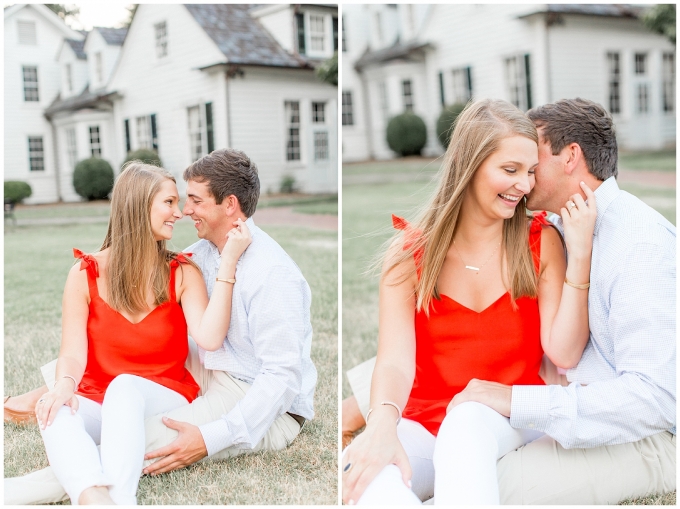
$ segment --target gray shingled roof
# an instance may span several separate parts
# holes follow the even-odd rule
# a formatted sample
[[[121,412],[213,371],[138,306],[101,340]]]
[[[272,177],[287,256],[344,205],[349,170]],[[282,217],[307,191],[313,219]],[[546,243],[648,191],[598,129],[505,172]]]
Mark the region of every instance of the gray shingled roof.
[[[110,107],[112,101],[106,96],[113,95],[105,91],[99,93],[89,91],[89,85],[78,95],[65,99],[61,99],[61,95],[58,95],[49,107],[45,110],[44,114],[48,118],[61,111],[76,111],[85,108],[92,108],[96,109],[105,105]]]
[[[547,4],[542,8],[529,14],[520,16],[520,18],[528,16],[532,14],[539,13],[576,14],[612,17],[617,17],[638,18],[643,10],[643,8],[627,4]]]
[[[255,65],[296,68],[307,68],[311,66],[303,57],[291,54],[284,50],[259,22],[250,15],[249,11],[254,6],[250,5],[220,4],[208,4],[204,5],[186,4],[186,8],[214,42],[230,63],[245,65]]]
[[[66,41],[69,45],[76,55],[78,59],[86,60],[86,55],[84,51],[84,47],[85,41],[78,41],[70,39],[66,39]]]
[[[367,50],[355,64],[355,68],[360,69],[368,65],[379,63],[402,58],[417,58],[424,49],[432,47],[430,43],[415,40],[407,43],[396,42],[389,47],[374,51]]]
[[[92,28],[98,31],[109,45],[122,45],[128,30],[127,28],[96,27]]]

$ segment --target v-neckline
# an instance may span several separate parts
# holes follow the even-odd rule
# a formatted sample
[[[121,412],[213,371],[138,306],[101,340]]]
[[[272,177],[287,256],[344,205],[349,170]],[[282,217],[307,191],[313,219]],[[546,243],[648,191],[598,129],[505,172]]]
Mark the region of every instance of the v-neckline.
[[[122,313],[117,310],[113,308],[98,294],[97,297],[107,308],[113,312],[118,315],[129,324],[134,326],[142,323],[152,314],[157,310],[172,301],[169,300],[158,305],[146,315],[141,320],[137,322],[133,322],[126,318]]]
[[[507,295],[510,293],[507,291],[500,296],[485,308],[481,311],[477,311],[466,306],[457,301],[445,294],[440,293],[440,297],[444,297],[454,303],[466,310],[467,310],[478,315],[482,314],[491,308]]]

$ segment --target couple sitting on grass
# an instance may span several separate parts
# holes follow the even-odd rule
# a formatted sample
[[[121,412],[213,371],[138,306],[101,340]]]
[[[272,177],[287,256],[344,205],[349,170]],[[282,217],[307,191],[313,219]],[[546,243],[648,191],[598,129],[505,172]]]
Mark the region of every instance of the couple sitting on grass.
[[[380,284],[378,352],[370,382],[371,361],[347,373],[355,395],[343,402],[343,436],[349,438],[362,426],[366,426],[342,455],[343,499],[347,504],[416,505],[433,498],[434,504],[616,504],[623,499],[675,491],[676,306],[675,227],[655,211],[617,186],[617,145],[611,116],[597,103],[575,98],[529,110],[528,117],[507,102],[487,100],[472,103],[458,116],[444,160],[438,190],[415,224],[393,217],[398,233],[386,253]],[[553,229],[543,213],[527,218],[527,209],[557,212]]]
[[[175,180],[166,170],[136,162],[129,163],[117,178],[112,195],[111,214],[107,235],[100,251],[91,255],[74,250],[80,262],[70,270],[64,292],[62,318],[62,343],[50,389],[44,387],[5,402],[5,421],[26,422],[36,415],[51,467],[22,477],[5,479],[5,504],[27,504],[57,502],[68,496],[73,504],[136,504],[136,492],[141,473],[155,475],[184,467],[206,458],[222,459],[250,452],[283,449],[297,437],[305,421],[313,417],[313,396],[317,374],[311,359],[310,289],[295,263],[274,240],[252,223],[260,188],[257,168],[244,153],[234,150],[218,150],[192,164],[183,174],[187,184],[187,199],[183,213],[193,219],[200,239],[182,254],[166,250],[166,241],[172,238],[174,223],[182,217]]]

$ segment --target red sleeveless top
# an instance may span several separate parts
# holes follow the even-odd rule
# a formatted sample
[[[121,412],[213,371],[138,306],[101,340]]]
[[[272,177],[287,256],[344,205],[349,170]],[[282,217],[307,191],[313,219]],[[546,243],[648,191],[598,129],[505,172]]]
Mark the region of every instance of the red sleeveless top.
[[[175,272],[180,263],[189,263],[182,253],[170,262],[169,300],[157,306],[140,322],[134,324],[108,305],[99,295],[96,281],[99,276],[98,264],[94,257],[74,248],[74,257],[81,259],[80,270],[86,270],[90,295],[89,314],[87,324],[88,352],[85,372],[76,393],[102,404],[107,387],[115,377],[121,374],[131,374],[145,378],[178,392],[190,402],[195,399],[199,391],[199,386],[184,366],[188,353],[187,324],[182,310],[175,296]]]
[[[539,374],[543,353],[540,338],[540,322],[537,298],[522,297],[516,300],[517,310],[512,308],[510,293],[506,293],[480,313],[469,309],[443,294],[440,300],[432,299],[429,318],[422,309],[415,314],[416,352],[416,371],[414,383],[406,406],[403,412],[403,417],[419,422],[435,436],[446,414],[446,409],[452,398],[464,389],[472,378],[510,385],[545,385]],[[540,266],[540,242],[542,226],[549,224],[542,213],[535,216],[531,224],[529,242],[537,274]],[[393,217],[394,228],[407,230],[405,242],[412,242],[416,234],[402,218]],[[415,254],[417,267],[422,259],[422,252]]]

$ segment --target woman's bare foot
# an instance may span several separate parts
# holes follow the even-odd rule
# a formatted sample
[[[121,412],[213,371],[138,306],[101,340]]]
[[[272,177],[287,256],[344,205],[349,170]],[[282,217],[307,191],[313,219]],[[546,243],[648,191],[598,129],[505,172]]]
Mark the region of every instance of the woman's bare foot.
[[[5,408],[17,412],[33,412],[37,403],[41,396],[48,392],[48,387],[44,385],[41,387],[33,390],[21,395],[10,397],[4,405]]]
[[[342,448],[344,449],[353,440],[355,432],[365,426],[365,421],[363,416],[360,411],[357,400],[354,396],[351,396],[342,401]]]
[[[104,486],[94,486],[84,490],[79,497],[79,505],[115,505],[115,502],[111,499],[108,488]]]

